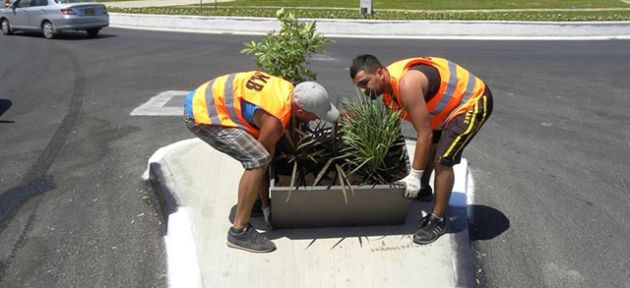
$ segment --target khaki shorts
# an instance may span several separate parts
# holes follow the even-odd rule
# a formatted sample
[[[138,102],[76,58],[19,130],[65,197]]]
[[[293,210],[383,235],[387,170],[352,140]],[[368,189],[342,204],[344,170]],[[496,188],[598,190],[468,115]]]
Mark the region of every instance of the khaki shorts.
[[[436,143],[435,157],[434,160],[445,166],[449,167],[460,163],[463,150],[477,133],[492,113],[493,105],[492,95],[488,87],[478,101],[476,105],[466,112],[458,115],[449,122],[442,131],[434,131],[434,143]]]

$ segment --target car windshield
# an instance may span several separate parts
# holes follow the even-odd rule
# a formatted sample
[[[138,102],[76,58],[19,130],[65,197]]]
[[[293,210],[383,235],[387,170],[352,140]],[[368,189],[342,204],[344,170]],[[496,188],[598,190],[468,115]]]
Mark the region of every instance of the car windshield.
[[[75,3],[90,2],[96,2],[96,0],[55,0],[56,3],[61,4]]]

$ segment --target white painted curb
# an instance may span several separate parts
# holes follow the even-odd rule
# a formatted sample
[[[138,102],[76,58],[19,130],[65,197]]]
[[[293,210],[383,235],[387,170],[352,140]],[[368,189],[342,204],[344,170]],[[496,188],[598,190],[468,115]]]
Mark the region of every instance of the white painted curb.
[[[189,217],[188,209],[181,207],[174,213],[168,215],[168,230],[167,234],[164,238],[168,260],[168,282],[170,288],[202,288],[201,277],[192,230],[192,224]]]
[[[608,22],[545,22],[523,21],[444,21],[422,20],[407,21],[395,20],[359,20],[337,19],[302,19],[306,21],[316,20],[318,32],[329,37],[378,38],[392,38],[471,39],[520,39],[524,40],[543,39],[589,39],[593,40],[614,39],[630,39],[630,21]],[[274,18],[238,17],[217,17],[110,13],[110,26],[121,28],[223,34],[263,35],[271,31],[280,29],[279,22]]]
[[[174,211],[168,215],[164,215],[167,220],[167,234],[163,237],[166,248],[167,258],[168,288],[202,288],[201,275],[194,240],[192,229],[193,224],[189,216],[189,209],[185,207],[180,206],[176,191],[177,187],[176,181],[173,181],[173,171],[171,171],[164,161],[167,156],[179,152],[177,150],[200,140],[193,138],[192,139],[182,140],[160,148],[149,158],[147,168],[141,178],[146,182],[154,182],[153,184],[159,186],[152,188],[159,190],[155,193],[160,193],[159,197],[166,207],[162,207],[162,213],[167,213],[172,210]],[[169,198],[173,196],[173,200],[163,200]]]

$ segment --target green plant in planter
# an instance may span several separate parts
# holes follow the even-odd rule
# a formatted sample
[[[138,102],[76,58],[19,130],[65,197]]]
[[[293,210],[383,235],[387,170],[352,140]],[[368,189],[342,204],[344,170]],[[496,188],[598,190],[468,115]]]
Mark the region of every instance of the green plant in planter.
[[[307,58],[316,53],[323,52],[325,45],[333,41],[316,32],[316,26],[315,21],[300,23],[294,14],[281,9],[275,14],[281,23],[281,30],[277,33],[272,31],[265,35],[261,42],[250,41],[244,43],[245,47],[240,53],[256,56],[256,65],[266,72],[283,78],[296,84],[302,82],[316,79],[316,74],[309,68]]]
[[[343,147],[340,151],[345,162],[344,168],[349,171],[348,175],[357,175],[361,184],[388,184],[405,176],[408,171],[404,137],[401,133],[400,122],[400,111],[394,112],[388,109],[381,101],[372,100],[362,94],[357,100],[343,104],[349,110],[350,118],[342,118],[340,122]]]
[[[290,187],[296,188],[317,185],[321,182],[328,186],[335,185],[341,186],[345,201],[348,201],[347,190],[354,192],[353,185],[365,185],[388,184],[407,175],[409,169],[404,139],[401,133],[399,112],[394,112],[386,108],[382,101],[374,101],[361,94],[356,101],[343,103],[350,113],[350,118],[341,118],[338,124],[330,127],[320,124],[311,127],[289,130],[283,143],[283,147],[278,149],[281,161],[275,163],[277,167],[284,167],[284,174],[292,174]],[[287,171],[290,166],[292,162],[292,172]]]
[[[307,186],[306,178],[309,174],[314,175],[318,173],[324,164],[332,155],[330,146],[332,141],[330,132],[332,128],[328,127],[322,122],[315,122],[316,126],[310,127],[304,123],[292,119],[291,125],[287,130],[281,140],[277,145],[276,155],[274,161],[275,165],[280,167],[276,171],[277,174],[286,175],[291,175],[291,187]]]
[[[302,82],[316,79],[316,73],[309,69],[307,58],[316,53],[323,52],[325,45],[333,41],[317,33],[315,21],[300,23],[293,13],[281,9],[275,14],[281,23],[281,30],[277,33],[273,31],[264,36],[261,42],[250,41],[244,43],[245,47],[240,53],[256,56],[256,65],[266,72],[281,77],[296,84]],[[300,123],[297,119],[293,119],[283,138],[277,146],[275,170],[283,175],[288,174],[292,175],[290,187],[307,186],[306,179],[309,175],[318,174],[321,168],[329,158],[335,155],[332,128],[320,123],[310,127],[304,123]]]
[[[319,121],[314,122],[315,125],[310,126],[305,123],[298,122],[293,119],[289,128],[277,146],[276,153],[273,166],[275,170],[275,175],[290,175],[291,177],[288,186],[296,190],[300,187],[315,186],[322,182],[329,187],[335,184],[338,178],[342,184],[343,194],[347,204],[346,184],[343,184],[346,177],[341,167],[341,157],[337,155],[337,146],[340,146],[341,138],[336,134],[337,127],[336,123],[332,128],[323,122]],[[285,202],[290,199],[291,194],[290,191]],[[328,168],[333,167],[337,169],[332,172]],[[347,185],[352,189],[349,183]]]
[[[293,119],[283,138],[277,146],[274,167],[277,174],[291,176],[289,187],[299,187],[320,185],[341,185],[347,203],[346,187],[353,191],[352,185],[363,184],[385,184],[391,182],[396,168],[407,161],[402,161],[404,141],[400,134],[398,114],[391,112],[384,107],[368,100],[361,100],[353,104],[349,104],[352,120],[346,119],[331,127],[320,122],[310,126]],[[264,36],[261,42],[250,41],[244,43],[245,47],[240,53],[256,56],[256,65],[267,73],[281,77],[296,84],[302,82],[316,79],[316,73],[309,69],[307,58],[315,53],[322,52],[325,45],[332,42],[316,32],[315,22],[299,22],[293,14],[281,9],[275,14],[281,23],[281,30],[277,33],[273,31]],[[365,95],[358,97],[364,99]]]
[[[323,122],[316,121],[314,125],[309,126],[304,123],[293,121],[278,146],[279,159],[287,163],[294,165],[293,170],[300,171],[299,175],[313,174],[318,175],[308,183],[301,181],[295,184],[299,186],[316,185],[323,179],[329,178],[329,171],[341,168],[344,172],[334,176],[341,182],[345,182],[349,185],[364,184],[388,184],[405,176],[408,169],[404,138],[401,133],[399,111],[391,111],[380,101],[372,100],[362,94],[353,101],[345,101],[344,106],[348,111],[349,117],[343,117],[331,127]],[[288,174],[285,168],[284,175]]]

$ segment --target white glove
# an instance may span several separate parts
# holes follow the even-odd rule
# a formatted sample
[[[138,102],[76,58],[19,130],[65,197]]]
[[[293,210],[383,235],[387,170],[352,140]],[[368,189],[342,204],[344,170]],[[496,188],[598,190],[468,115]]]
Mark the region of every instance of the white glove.
[[[416,170],[412,168],[409,174],[404,178],[393,183],[394,185],[399,186],[404,186],[405,190],[404,196],[408,198],[415,198],[422,187],[421,184],[421,178],[423,174],[424,170]]]
[[[262,207],[262,210],[264,218],[265,223],[269,226],[271,226],[270,219],[271,212],[270,207]]]

